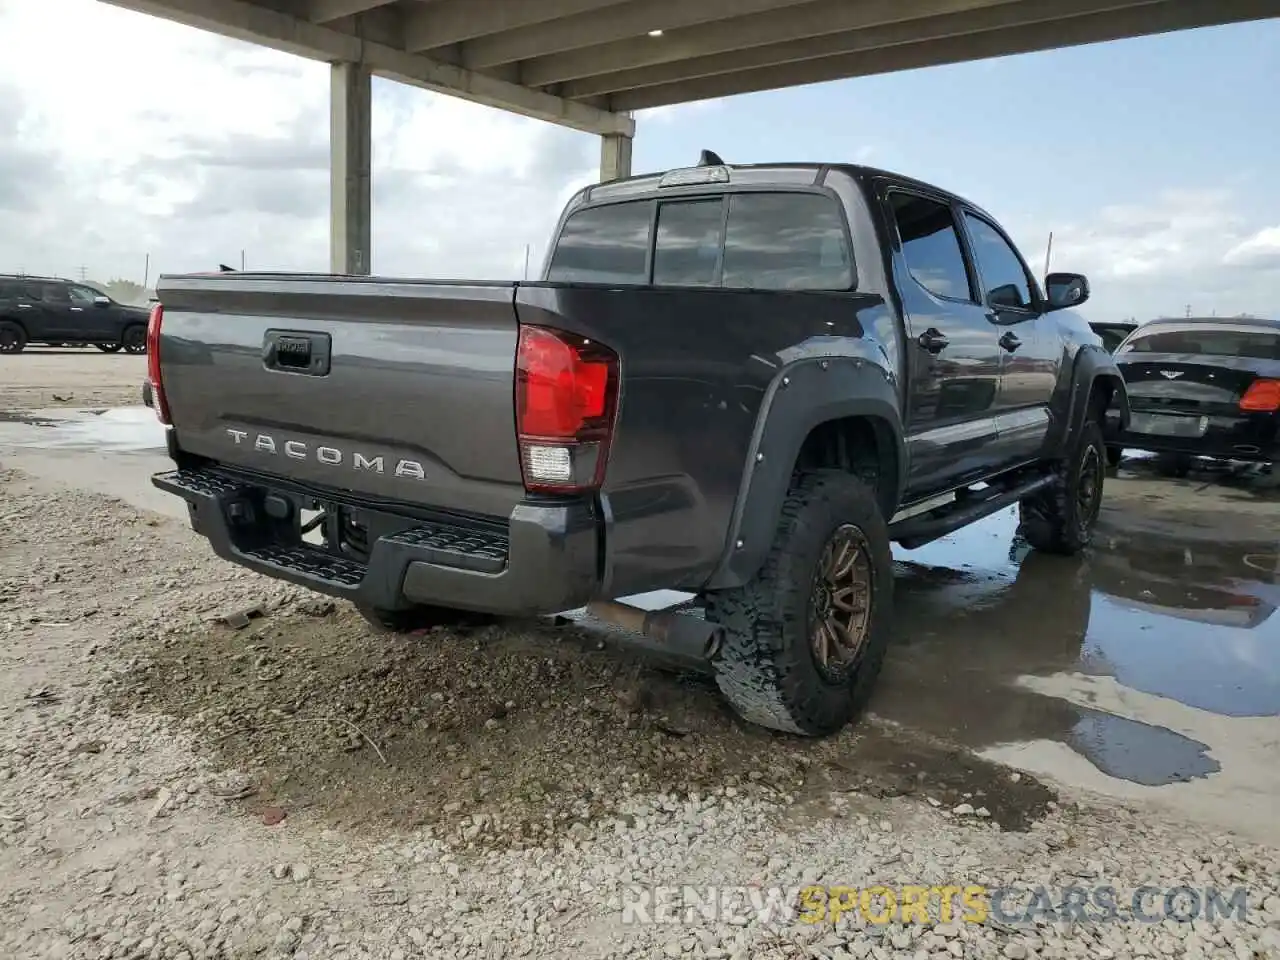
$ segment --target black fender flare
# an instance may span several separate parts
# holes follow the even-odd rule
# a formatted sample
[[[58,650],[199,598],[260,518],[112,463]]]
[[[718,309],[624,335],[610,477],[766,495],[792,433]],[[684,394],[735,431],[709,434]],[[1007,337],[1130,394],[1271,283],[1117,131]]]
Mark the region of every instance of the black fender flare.
[[[828,421],[860,416],[875,421],[879,438],[888,437],[894,457],[891,476],[883,476],[879,491],[886,524],[901,500],[906,474],[906,451],[896,379],[884,366],[859,356],[802,359],[781,369],[766,390],[750,443],[721,558],[705,587],[709,589],[733,588],[749,581],[764,563],[774,538],[778,515],[787,494],[798,455],[811,430]]]
[[[1064,416],[1059,420],[1060,426],[1049,439],[1049,454],[1059,456],[1073,449],[1088,418],[1090,399],[1097,381],[1106,381],[1114,390],[1108,409],[1116,410],[1121,428],[1127,427],[1130,416],[1130,406],[1125,381],[1111,354],[1101,347],[1088,345],[1080,348],[1073,363],[1069,395]]]

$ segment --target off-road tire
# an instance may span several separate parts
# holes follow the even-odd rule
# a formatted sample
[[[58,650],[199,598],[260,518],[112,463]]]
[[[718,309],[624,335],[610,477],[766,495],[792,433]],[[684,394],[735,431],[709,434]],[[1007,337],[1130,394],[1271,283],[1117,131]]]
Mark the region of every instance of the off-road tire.
[[[12,321],[0,321],[0,354],[14,354],[21,353],[27,345],[27,338],[26,333],[22,326]]]
[[[753,579],[742,587],[706,594],[706,618],[724,628],[723,642],[713,665],[717,685],[735,711],[747,721],[782,732],[818,737],[837,731],[855,718],[869,697],[879,673],[891,633],[893,572],[888,529],[872,488],[843,471],[823,470],[796,474],[785,499],[766,561]],[[820,560],[829,539],[846,524],[858,528],[864,539],[870,577],[868,621],[860,657],[840,680],[823,673],[812,645],[813,594]]]
[[[122,344],[117,343],[115,344],[94,344],[101,351],[105,353],[118,353],[122,348]]]
[[[472,627],[491,623],[495,618],[484,614],[426,605],[394,610],[357,604],[355,609],[379,632],[398,634],[408,634],[440,627]]]
[[[1072,453],[1057,464],[1055,481],[1051,485],[1019,502],[1020,520],[1019,531],[1033,548],[1042,552],[1069,556],[1079,553],[1091,542],[1103,495],[1106,455],[1102,432],[1096,421],[1090,420],[1083,427]],[[1096,490],[1091,507],[1083,507],[1079,497],[1086,470],[1093,471],[1096,464]]]

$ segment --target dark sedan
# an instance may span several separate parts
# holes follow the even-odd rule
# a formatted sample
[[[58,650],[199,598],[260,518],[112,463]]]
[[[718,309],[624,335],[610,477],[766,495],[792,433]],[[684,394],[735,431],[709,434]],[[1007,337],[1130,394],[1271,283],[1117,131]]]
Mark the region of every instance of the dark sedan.
[[[1115,361],[1127,382],[1132,418],[1127,432],[1113,429],[1107,439],[1109,446],[1157,452],[1176,465],[1175,472],[1185,472],[1194,456],[1275,464],[1280,458],[1280,321],[1250,318],[1188,318],[1155,320],[1140,327],[1116,350]]]

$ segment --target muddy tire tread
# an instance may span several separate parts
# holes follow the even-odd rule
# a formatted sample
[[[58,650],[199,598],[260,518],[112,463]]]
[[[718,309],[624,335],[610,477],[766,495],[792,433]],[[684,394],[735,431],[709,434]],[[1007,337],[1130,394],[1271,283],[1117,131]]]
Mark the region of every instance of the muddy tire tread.
[[[887,530],[873,491],[859,479],[840,470],[802,472],[795,477],[782,506],[770,551],[760,571],[746,586],[707,594],[706,616],[726,629],[721,651],[714,665],[717,685],[736,712],[746,721],[783,732],[815,737],[835,731],[857,715],[875,683],[889,638],[892,597],[892,564]],[[844,522],[856,523],[868,537],[876,585],[867,652],[847,687],[823,686],[808,645],[807,618],[812,570],[822,545],[835,527]]]
[[[1090,420],[1083,426],[1076,448],[1057,465],[1058,480],[1046,490],[1025,499],[1019,503],[1019,531],[1032,547],[1041,552],[1067,556],[1073,556],[1082,551],[1092,541],[1092,529],[1082,536],[1073,519],[1074,509],[1074,483],[1084,451],[1092,445],[1096,448],[1102,463],[1106,464],[1106,452],[1101,428],[1096,421]]]

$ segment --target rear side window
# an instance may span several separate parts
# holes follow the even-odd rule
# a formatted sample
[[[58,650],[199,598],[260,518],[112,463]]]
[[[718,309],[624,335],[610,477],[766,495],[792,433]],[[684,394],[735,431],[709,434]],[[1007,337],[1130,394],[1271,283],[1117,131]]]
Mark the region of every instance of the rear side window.
[[[771,290],[841,290],[853,287],[852,261],[839,208],[835,201],[824,195],[800,193],[746,193],[730,195],[725,242],[722,285],[726,287]]]
[[[653,281],[655,285],[688,286],[715,286],[721,251],[721,233],[723,217],[723,204],[719,197],[713,199],[661,204],[659,209],[654,256]]]
[[[952,210],[949,205],[929,198],[898,192],[890,194],[890,203],[901,242],[905,264],[913,279],[930,293],[939,297],[973,302],[973,293]]]
[[[1280,334],[1236,328],[1189,327],[1166,328],[1144,333],[1138,330],[1118,353],[1122,355],[1148,353],[1229,356],[1280,361]]]
[[[573,214],[566,220],[556,244],[548,270],[547,280],[562,282],[631,284],[647,284],[647,264],[652,206],[651,202],[630,202],[586,209]]]

